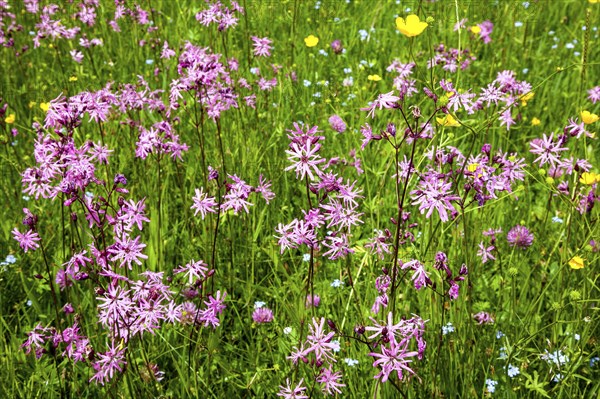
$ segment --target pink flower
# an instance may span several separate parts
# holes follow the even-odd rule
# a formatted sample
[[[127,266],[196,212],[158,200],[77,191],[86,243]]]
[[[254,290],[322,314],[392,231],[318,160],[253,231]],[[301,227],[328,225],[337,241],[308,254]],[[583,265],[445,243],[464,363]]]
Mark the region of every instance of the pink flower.
[[[271,55],[270,51],[274,48],[270,45],[272,44],[272,40],[268,39],[267,37],[261,38],[254,36],[251,37],[254,47],[253,52],[255,56],[266,57],[272,56]]]
[[[332,129],[339,133],[343,133],[346,129],[347,128],[346,124],[340,116],[336,115],[332,115],[329,119],[329,122]]]
[[[100,359],[93,363],[92,362],[92,367],[96,370],[96,374],[90,378],[89,382],[95,381],[103,384],[111,380],[116,372],[122,372],[123,368],[122,366],[126,364],[125,357],[125,349],[118,349],[113,342],[107,352],[103,353],[98,353],[97,356]]]
[[[417,356],[418,352],[414,351],[407,351],[409,339],[405,339],[397,343],[395,340],[389,341],[389,348],[384,345],[380,345],[381,353],[370,352],[369,355],[377,359],[373,362],[373,367],[380,368],[381,370],[375,377],[375,379],[380,379],[381,382],[386,382],[392,372],[396,371],[399,380],[402,381],[405,373],[414,374],[416,373],[408,366],[412,361],[411,357]]]
[[[303,384],[303,380],[302,378],[295,388],[292,388],[289,379],[286,379],[286,386],[279,386],[280,390],[276,395],[282,397],[285,399],[308,399],[309,397],[304,394],[307,388]]]
[[[304,179],[306,174],[310,180],[315,180],[315,176],[312,171],[318,176],[322,173],[318,166],[321,163],[325,162],[324,158],[317,154],[320,149],[320,144],[312,145],[309,139],[304,146],[294,142],[290,144],[292,150],[286,150],[286,153],[289,154],[288,160],[292,162],[293,164],[285,169],[286,171],[291,170],[295,170],[296,176],[300,175],[300,179]]]
[[[252,315],[252,318],[255,323],[259,324],[268,323],[272,322],[274,317],[271,309],[265,307],[261,307],[256,309],[255,309]]]
[[[36,250],[40,245],[36,243],[41,240],[38,234],[32,230],[28,230],[27,232],[23,234],[19,232],[17,228],[13,228],[12,232],[14,239],[19,242],[20,247],[26,252],[31,249],[32,250]]]
[[[190,208],[195,210],[194,215],[195,216],[200,212],[202,219],[204,219],[207,213],[216,213],[217,202],[215,201],[214,197],[210,197],[205,193],[203,192],[203,188],[195,189],[195,195],[193,199],[194,204]]]

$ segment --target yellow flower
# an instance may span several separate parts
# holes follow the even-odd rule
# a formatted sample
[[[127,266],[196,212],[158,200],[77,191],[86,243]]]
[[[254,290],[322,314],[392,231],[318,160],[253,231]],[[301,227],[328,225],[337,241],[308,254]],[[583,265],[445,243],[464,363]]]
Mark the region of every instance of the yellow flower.
[[[6,124],[13,124],[15,122],[16,118],[14,113],[10,113],[4,120]]]
[[[586,124],[590,124],[595,122],[599,120],[599,116],[596,114],[590,113],[589,111],[585,110],[580,113],[581,118],[585,125]]]
[[[541,124],[540,118],[539,120],[537,117],[533,117],[535,118],[532,118],[531,123],[532,126],[537,126]]]
[[[47,112],[49,108],[50,104],[49,102],[44,102],[40,103],[40,108],[45,112]]]
[[[314,47],[318,44],[319,40],[319,38],[311,34],[304,39],[305,45],[308,47]]]
[[[70,78],[69,76],[69,81],[72,82],[74,82],[78,80],[77,76],[71,76]]]
[[[474,34],[479,34],[481,32],[481,28],[480,27],[476,25],[477,26],[472,26],[470,29],[470,31]]]
[[[457,120],[450,114],[448,114],[441,118],[436,117],[436,121],[441,125],[445,127],[456,127],[461,125],[457,122]]]
[[[396,18],[396,28],[403,34],[408,37],[412,37],[417,36],[423,32],[428,25],[426,22],[420,21],[420,18],[416,14],[412,14],[407,16],[406,20],[401,17]]]
[[[529,101],[534,98],[535,93],[533,92],[528,92],[520,97],[521,103],[522,106],[526,106],[528,101]]]
[[[568,263],[571,268],[576,270],[584,268],[584,259],[578,256],[574,256]]]
[[[597,174],[592,172],[584,172],[579,179],[580,183],[587,185],[591,185],[600,180],[600,175]]]
[[[595,4],[600,3],[600,0],[588,0],[590,4]]]
[[[383,79],[379,76],[380,75],[375,74],[373,75],[368,75],[368,80],[371,81],[379,81]]]
[[[33,106],[37,105],[36,104],[36,102],[34,101],[30,101],[28,105],[28,106],[30,109],[34,107]]]
[[[476,171],[479,165],[478,163],[472,163],[467,166],[467,170],[472,173]]]

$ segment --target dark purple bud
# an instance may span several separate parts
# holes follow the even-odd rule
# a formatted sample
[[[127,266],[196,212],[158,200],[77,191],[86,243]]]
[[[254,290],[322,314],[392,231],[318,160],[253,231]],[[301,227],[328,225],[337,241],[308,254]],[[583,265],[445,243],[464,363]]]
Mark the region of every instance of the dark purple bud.
[[[386,267],[382,267],[382,269],[381,269],[383,274],[386,275],[388,275],[389,271]]]
[[[125,203],[125,199],[122,197],[118,197],[117,204],[118,202],[119,207],[123,207]]]
[[[211,269],[209,272],[208,270],[207,277],[208,278],[212,277],[215,273],[215,269]]]
[[[198,296],[198,291],[194,290],[196,289],[187,288],[182,291],[182,295],[188,299],[192,299]]]
[[[396,128],[394,124],[392,123],[388,123],[386,130],[386,131],[390,136],[395,137],[396,135]]]
[[[114,178],[114,183],[115,185],[118,184],[126,185],[127,183],[127,181],[124,175],[120,174],[116,174]]]
[[[96,295],[104,295],[106,291],[102,288],[100,287],[96,287],[94,290]]]
[[[36,274],[35,273],[34,278],[42,280],[43,279],[45,278],[40,274]]]
[[[424,87],[423,90],[425,94],[435,102],[437,102],[438,98],[431,90],[426,87]]]
[[[360,325],[356,325],[354,329],[355,333],[358,335],[362,335],[364,334],[366,330],[364,326]]]
[[[331,319],[327,319],[327,323],[330,329],[334,331],[337,331],[337,328],[335,324]]]
[[[78,220],[78,217],[76,212],[72,212],[70,216],[72,221],[75,222]]]
[[[468,270],[466,265],[464,264],[463,264],[460,269],[459,274],[463,276],[468,274]]]
[[[115,191],[122,194],[128,194],[129,192],[130,191],[126,189],[121,187],[117,187],[116,189],[115,187]]]
[[[80,281],[87,280],[89,277],[88,273],[82,272],[75,274],[75,280]]]
[[[491,151],[491,145],[487,143],[482,146],[481,152],[484,153],[489,156],[489,155]]]

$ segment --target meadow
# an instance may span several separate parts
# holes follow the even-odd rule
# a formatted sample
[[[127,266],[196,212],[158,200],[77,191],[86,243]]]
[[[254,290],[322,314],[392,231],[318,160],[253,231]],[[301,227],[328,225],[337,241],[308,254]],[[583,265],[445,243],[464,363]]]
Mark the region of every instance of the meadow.
[[[3,212],[0,221],[0,398],[321,398],[595,398],[600,396],[599,289],[600,231],[600,51],[600,2],[596,0],[264,1],[0,0],[0,181]]]

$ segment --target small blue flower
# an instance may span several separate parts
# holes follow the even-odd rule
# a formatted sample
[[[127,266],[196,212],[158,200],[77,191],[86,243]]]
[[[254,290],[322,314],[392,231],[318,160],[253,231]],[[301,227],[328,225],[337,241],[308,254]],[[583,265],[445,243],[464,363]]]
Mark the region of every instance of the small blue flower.
[[[336,279],[331,283],[331,287],[338,288],[343,286],[344,284],[343,282],[338,279]]]
[[[510,378],[513,378],[521,373],[518,367],[511,364],[509,364],[507,368],[507,373]]]
[[[345,358],[344,361],[348,366],[353,367],[357,365],[358,365],[359,361],[355,359],[349,358]]]
[[[455,328],[451,322],[450,322],[443,326],[442,327],[442,331],[443,335],[447,335],[448,333],[455,332]]]
[[[495,392],[495,388],[498,383],[499,382],[491,379],[486,379],[485,383],[486,385],[486,387],[489,393],[493,393]]]

